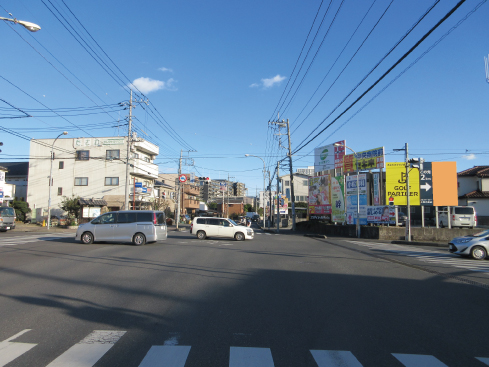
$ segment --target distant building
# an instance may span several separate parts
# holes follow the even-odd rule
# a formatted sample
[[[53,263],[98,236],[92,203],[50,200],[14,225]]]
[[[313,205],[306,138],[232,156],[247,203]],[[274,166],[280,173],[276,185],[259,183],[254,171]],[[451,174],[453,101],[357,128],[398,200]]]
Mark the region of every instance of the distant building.
[[[2,162],[1,164],[7,171],[5,175],[5,183],[10,184],[15,186],[15,189],[13,193],[13,197],[15,197],[19,200],[26,201],[27,197],[28,180],[28,176],[29,162]]]
[[[458,196],[459,205],[463,206],[465,205],[474,207],[477,213],[478,223],[480,225],[489,225],[489,166],[474,166],[474,167],[458,173]]]
[[[305,175],[310,176],[314,176],[314,166],[309,166],[306,168],[300,168],[296,169],[296,173]]]

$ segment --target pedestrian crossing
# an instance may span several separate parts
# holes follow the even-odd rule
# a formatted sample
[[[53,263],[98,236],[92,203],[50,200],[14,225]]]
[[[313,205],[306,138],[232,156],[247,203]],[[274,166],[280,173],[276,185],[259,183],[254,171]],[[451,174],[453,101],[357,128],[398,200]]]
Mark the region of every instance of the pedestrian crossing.
[[[371,249],[386,252],[393,253],[406,256],[413,257],[423,262],[434,264],[438,264],[449,265],[454,267],[481,273],[489,273],[489,261],[479,261],[467,258],[464,258],[458,255],[449,253],[447,249],[446,252],[417,248],[419,247],[397,245],[388,243],[379,243],[348,240],[346,242],[352,243],[358,245],[367,247]]]
[[[117,342],[126,335],[126,331],[112,330],[93,330],[90,334],[58,356],[45,367],[93,367],[102,357],[108,353]],[[155,345],[151,346],[137,367],[185,367],[192,347],[179,345],[173,337],[162,345]],[[229,367],[274,367],[273,349],[267,348],[230,346],[229,351]],[[363,367],[362,361],[359,361],[351,351],[333,350],[308,350],[318,367]],[[34,353],[38,344],[34,343],[25,343],[14,341],[32,329],[26,329],[0,342],[0,367],[5,366],[28,352]],[[433,355],[393,353],[389,354],[396,359],[405,367],[447,367],[449,366]],[[489,357],[474,357],[474,362],[478,360],[489,367]]]
[[[57,234],[42,234],[22,236],[16,236],[12,237],[0,238],[0,247],[5,246],[12,246],[29,243],[43,241],[50,241],[57,240],[61,238],[74,238],[74,233],[61,233]]]

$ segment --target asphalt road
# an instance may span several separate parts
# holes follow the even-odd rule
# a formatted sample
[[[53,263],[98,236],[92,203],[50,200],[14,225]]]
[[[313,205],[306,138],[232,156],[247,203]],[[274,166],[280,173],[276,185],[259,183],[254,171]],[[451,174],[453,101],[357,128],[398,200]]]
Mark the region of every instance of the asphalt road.
[[[325,239],[283,234],[266,234],[258,229],[254,240],[241,242],[223,239],[198,240],[187,232],[171,232],[165,244],[149,244],[142,247],[103,243],[84,245],[74,242],[74,234],[0,233],[0,367],[116,366],[228,367],[366,366],[422,366],[489,366],[488,322],[489,288],[489,260],[479,262],[455,257],[442,248],[404,246],[352,239]]]

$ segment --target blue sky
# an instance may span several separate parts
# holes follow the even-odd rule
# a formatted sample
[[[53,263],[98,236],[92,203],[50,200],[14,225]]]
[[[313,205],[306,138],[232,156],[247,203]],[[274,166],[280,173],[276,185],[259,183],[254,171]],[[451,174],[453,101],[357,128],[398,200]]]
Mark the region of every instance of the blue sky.
[[[278,115],[291,123],[293,151],[319,125],[319,131],[331,122],[386,71],[455,5],[458,1],[376,0],[245,1],[165,1],[137,3],[127,1],[1,0],[0,16],[8,17],[6,10],[18,18],[39,24],[43,29],[33,34],[18,25],[0,23],[3,53],[0,61],[0,117],[22,114],[8,105],[28,111],[32,118],[0,119],[0,126],[30,138],[53,138],[66,129],[71,137],[124,135],[126,112],[116,105],[129,99],[128,85],[132,83],[150,100],[151,112],[139,107],[134,110],[135,124],[141,136],[160,145],[159,172],[176,172],[180,150],[196,149],[190,154],[196,165],[182,170],[213,178],[232,178],[247,184],[250,196],[262,187],[262,161],[243,157],[246,153],[262,157],[272,170],[287,152],[278,145],[277,131],[267,124]],[[393,153],[393,149],[409,144],[410,155],[432,161],[456,161],[458,171],[477,165],[489,164],[487,141],[489,106],[489,84],[485,79],[484,59],[489,53],[488,23],[489,5],[484,1],[468,0],[370,92],[332,125],[294,155],[294,169],[314,165],[313,148],[344,139],[351,148],[359,151],[385,146],[387,162],[402,161],[402,153]],[[0,161],[16,161],[27,158],[29,141],[1,131],[2,151]],[[425,12],[435,2],[435,7],[339,108],[334,109]],[[103,61],[98,64],[53,14],[59,11]],[[91,108],[67,112],[63,118],[55,114],[76,107]],[[338,76],[365,39],[363,44],[342,74]],[[414,64],[416,60],[441,39],[439,43]],[[288,96],[283,105],[281,95]],[[365,41],[377,20],[377,25]]]

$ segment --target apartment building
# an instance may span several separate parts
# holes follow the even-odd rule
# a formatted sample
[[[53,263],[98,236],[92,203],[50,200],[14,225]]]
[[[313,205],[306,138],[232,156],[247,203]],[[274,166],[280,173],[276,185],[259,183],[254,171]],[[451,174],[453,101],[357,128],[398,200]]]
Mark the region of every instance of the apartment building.
[[[43,217],[47,215],[49,192],[51,192],[51,215],[60,215],[64,213],[59,207],[64,197],[78,196],[83,199],[99,199],[98,203],[105,202],[106,210],[114,210],[125,209],[127,142],[127,137],[92,137],[88,138],[33,139],[30,143],[30,153],[27,200],[33,210],[33,218],[38,216]],[[153,162],[159,151],[159,147],[133,134],[130,144],[129,159],[129,202],[128,209],[149,207],[154,197],[154,182],[158,177],[158,166]],[[52,171],[51,188],[49,184],[49,179],[51,167]],[[88,211],[83,216],[91,217]],[[51,149],[54,153],[51,160]]]

